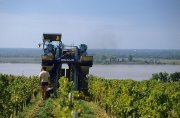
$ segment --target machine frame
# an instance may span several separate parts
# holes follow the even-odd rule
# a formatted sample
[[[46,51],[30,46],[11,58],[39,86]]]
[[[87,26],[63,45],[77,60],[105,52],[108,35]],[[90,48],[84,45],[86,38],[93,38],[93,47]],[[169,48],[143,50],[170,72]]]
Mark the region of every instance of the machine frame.
[[[51,84],[50,88],[51,87],[55,96],[57,96],[58,80],[61,78],[59,77],[65,76],[69,78],[69,81],[74,81],[75,90],[83,90],[81,91],[87,90],[88,85],[86,76],[89,72],[89,68],[92,67],[93,63],[93,56],[88,56],[87,53],[87,46],[86,44],[82,44],[78,47],[79,46],[67,46],[62,43],[61,39],[62,35],[60,34],[43,34],[43,47],[42,64],[40,65],[47,67],[47,70],[50,74]],[[69,69],[66,70],[62,68],[63,63],[68,65]]]

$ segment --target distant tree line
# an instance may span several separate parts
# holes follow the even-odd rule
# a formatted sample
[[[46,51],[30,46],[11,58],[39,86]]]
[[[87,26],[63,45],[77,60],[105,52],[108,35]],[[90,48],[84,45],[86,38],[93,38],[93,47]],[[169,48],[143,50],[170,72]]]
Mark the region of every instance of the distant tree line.
[[[173,82],[180,81],[180,72],[176,72],[168,74],[167,72],[161,72],[153,74],[152,73],[152,78],[150,79],[154,80],[166,82]]]
[[[164,50],[148,49],[90,49],[89,48],[88,53],[94,55],[96,58],[96,56],[100,56],[104,55],[108,57],[113,56],[123,58],[127,58],[131,55],[136,58],[147,58],[164,59],[180,59],[180,50]]]
[[[88,54],[93,56],[94,60],[93,61],[94,64],[180,64],[180,50],[153,50],[135,49],[89,49],[88,52]],[[40,63],[41,61],[42,49],[37,49],[39,48],[34,49],[22,48],[0,48],[0,63]],[[159,60],[161,60],[164,59],[166,60],[162,62]],[[170,62],[166,61],[167,60],[173,60]]]

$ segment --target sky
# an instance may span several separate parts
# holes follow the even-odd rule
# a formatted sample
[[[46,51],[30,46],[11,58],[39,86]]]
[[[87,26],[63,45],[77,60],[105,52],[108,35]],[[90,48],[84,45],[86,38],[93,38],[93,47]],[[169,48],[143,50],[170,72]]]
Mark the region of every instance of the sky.
[[[42,42],[42,33],[62,33],[62,42],[67,45],[74,45],[87,44],[89,49],[180,49],[180,0],[0,0],[0,48],[38,48],[38,43]]]

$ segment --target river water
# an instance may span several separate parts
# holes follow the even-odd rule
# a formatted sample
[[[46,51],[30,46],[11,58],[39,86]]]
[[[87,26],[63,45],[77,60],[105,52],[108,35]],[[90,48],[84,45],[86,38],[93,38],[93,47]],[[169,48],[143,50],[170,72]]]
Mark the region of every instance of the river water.
[[[172,73],[173,72],[179,72],[180,70],[180,65],[93,65],[92,69],[91,67],[90,70],[90,74],[102,77],[109,79],[128,79],[141,80],[150,79],[153,73],[164,72]],[[18,75],[26,75],[24,76],[36,75],[40,72],[41,66],[40,64],[31,64],[19,63],[15,64],[7,63],[0,63],[0,73]],[[64,66],[65,68],[67,67],[65,66]]]

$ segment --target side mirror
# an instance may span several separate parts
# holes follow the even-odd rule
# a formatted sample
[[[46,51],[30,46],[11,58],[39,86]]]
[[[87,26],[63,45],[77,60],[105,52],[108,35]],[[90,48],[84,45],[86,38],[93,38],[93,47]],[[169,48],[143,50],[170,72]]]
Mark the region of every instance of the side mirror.
[[[38,45],[39,49],[41,47],[41,43],[39,43]]]

